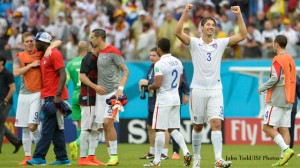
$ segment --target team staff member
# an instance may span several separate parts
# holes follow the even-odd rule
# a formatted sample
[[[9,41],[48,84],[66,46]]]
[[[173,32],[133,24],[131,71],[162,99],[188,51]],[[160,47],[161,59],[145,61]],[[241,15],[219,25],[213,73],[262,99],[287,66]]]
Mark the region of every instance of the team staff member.
[[[45,115],[42,129],[41,138],[37,145],[32,159],[26,162],[31,165],[45,165],[46,163],[45,158],[50,146],[52,140],[54,146],[54,150],[56,157],[56,161],[50,164],[53,165],[70,165],[71,163],[68,158],[66,149],[64,133],[64,127],[63,123],[62,114],[58,111],[56,107],[61,105],[61,102],[68,99],[68,94],[67,89],[65,85],[66,78],[66,74],[64,62],[62,54],[56,49],[53,49],[49,58],[42,57],[41,62],[42,84],[41,97],[46,101],[43,105]],[[36,47],[37,51],[43,52],[44,54],[52,39],[49,33],[44,32],[40,32],[35,36],[36,43]]]
[[[271,70],[270,75],[270,79],[265,83],[259,86],[258,93],[267,91],[266,100],[266,104],[264,116],[263,127],[263,131],[272,138],[275,142],[281,148],[282,152],[281,157],[278,162],[271,166],[282,166],[286,164],[290,158],[294,155],[294,151],[288,146],[290,143],[289,127],[291,126],[291,112],[293,104],[295,100],[296,86],[296,66],[294,61],[292,57],[287,53],[285,49],[287,44],[287,38],[283,35],[277,35],[273,43],[274,50],[277,55],[273,58]],[[278,127],[279,131],[275,130],[274,127]]]
[[[5,123],[13,102],[12,97],[16,89],[13,74],[5,68],[6,60],[6,59],[0,52],[0,91],[1,89],[0,96],[0,154],[1,152],[4,135],[15,147],[15,149],[13,153],[17,153],[20,148],[21,144],[22,146],[22,141],[17,138],[5,125]]]

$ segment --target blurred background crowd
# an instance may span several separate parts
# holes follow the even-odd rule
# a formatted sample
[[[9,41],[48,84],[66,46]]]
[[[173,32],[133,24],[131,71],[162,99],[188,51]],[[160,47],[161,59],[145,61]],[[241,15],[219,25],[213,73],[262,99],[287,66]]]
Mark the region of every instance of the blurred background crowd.
[[[283,34],[287,36],[288,40],[287,52],[293,57],[297,57],[300,52],[300,4],[299,0],[187,0],[0,0],[0,52],[4,53],[9,60],[13,60],[15,54],[23,49],[21,38],[21,34],[27,31],[31,32],[35,35],[38,31],[46,31],[52,35],[54,39],[62,40],[63,44],[60,49],[67,61],[78,56],[77,45],[80,40],[89,41],[91,31],[96,28],[101,28],[106,30],[107,34],[107,41],[121,50],[126,60],[133,61],[148,60],[148,54],[151,48],[154,47],[157,40],[162,37],[166,37],[170,39],[172,48],[172,54],[180,57],[185,60],[191,60],[188,49],[174,36],[175,27],[187,2],[194,3],[193,10],[186,19],[184,24],[183,31],[193,36],[201,37],[201,33],[199,30],[199,23],[203,17],[212,16],[217,20],[215,38],[220,38],[230,36],[238,32],[238,28],[235,15],[231,11],[230,7],[234,5],[240,5],[244,19],[247,25],[248,35],[245,40],[234,46],[226,49],[223,58],[235,59],[254,58],[271,58],[274,54],[272,48],[272,41],[277,34]]]

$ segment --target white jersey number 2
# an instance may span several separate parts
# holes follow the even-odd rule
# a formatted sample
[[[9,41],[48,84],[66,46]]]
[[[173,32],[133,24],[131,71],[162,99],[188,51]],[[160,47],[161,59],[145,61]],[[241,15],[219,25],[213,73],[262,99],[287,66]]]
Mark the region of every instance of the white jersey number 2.
[[[172,76],[174,76],[174,78],[171,84],[171,88],[176,88],[177,86],[176,80],[178,76],[178,72],[175,68],[172,72]]]

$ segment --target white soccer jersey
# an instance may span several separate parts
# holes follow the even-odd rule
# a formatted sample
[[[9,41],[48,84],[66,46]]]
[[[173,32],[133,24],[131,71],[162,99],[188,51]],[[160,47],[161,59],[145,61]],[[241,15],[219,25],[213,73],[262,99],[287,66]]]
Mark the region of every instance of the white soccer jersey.
[[[181,61],[174,57],[170,54],[168,54],[161,56],[161,59],[157,62],[155,64],[154,68],[155,76],[162,75],[163,75],[163,78],[162,85],[157,91],[157,99],[156,104],[157,102],[158,107],[180,105],[180,100],[178,90],[181,75],[183,72],[183,66],[181,62]]]
[[[191,84],[191,88],[206,89],[222,89],[222,85],[220,75],[220,67],[222,56],[226,47],[227,46],[229,42],[229,38],[225,38],[215,39],[209,44],[207,44],[200,38],[191,37],[191,39],[189,47],[192,59],[193,66],[194,68],[194,72]]]

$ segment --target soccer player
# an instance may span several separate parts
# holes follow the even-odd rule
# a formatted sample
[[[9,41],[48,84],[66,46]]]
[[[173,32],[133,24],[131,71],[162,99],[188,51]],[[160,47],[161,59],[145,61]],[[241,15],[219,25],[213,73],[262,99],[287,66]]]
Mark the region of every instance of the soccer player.
[[[0,53],[0,91],[1,89],[0,98],[0,154],[1,152],[4,135],[15,147],[15,149],[13,153],[17,153],[22,145],[22,141],[17,138],[5,125],[6,120],[12,105],[13,101],[12,97],[16,89],[13,75],[10,71],[5,68],[6,60],[5,56]]]
[[[282,166],[286,164],[290,158],[294,155],[294,151],[289,148],[290,141],[289,128],[291,125],[291,112],[293,104],[295,100],[296,86],[296,66],[294,61],[292,57],[287,53],[285,49],[287,44],[287,38],[283,35],[277,35],[273,43],[274,52],[277,54],[273,59],[272,64],[269,80],[265,83],[259,86],[258,93],[261,94],[261,92],[267,92],[266,97],[266,105],[264,110],[263,131],[272,138],[275,142],[281,148],[282,152],[281,157],[278,162],[277,162],[271,166]],[[279,132],[273,128],[278,126]]]
[[[16,114],[16,118],[15,127],[22,127],[22,138],[23,146],[25,154],[25,159],[18,165],[27,165],[26,161],[31,159],[31,147],[32,143],[31,136],[32,135],[34,142],[37,144],[41,136],[40,132],[38,129],[38,125],[40,121],[41,98],[42,80],[41,72],[40,67],[40,60],[43,54],[35,49],[35,40],[33,39],[33,35],[29,32],[25,32],[22,36],[22,42],[24,46],[25,51],[18,53],[15,58],[13,69],[14,77],[22,76],[21,86],[20,89]],[[51,45],[49,45],[49,49],[45,49],[50,50],[60,45],[62,41],[56,41]]]
[[[149,139],[150,149],[148,153],[140,158],[141,159],[153,159],[155,154],[155,148],[154,144],[155,140],[155,131],[156,130],[152,129],[153,117],[154,110],[156,99],[156,91],[154,90],[153,92],[149,92],[148,97],[148,112],[147,127]],[[156,46],[155,48],[150,49],[150,57],[151,65],[148,70],[147,75],[147,79],[141,79],[139,82],[140,91],[142,86],[147,86],[153,83],[154,81],[154,64],[158,61],[160,60],[160,56],[158,54]],[[165,143],[161,156],[162,160],[164,160],[168,159],[168,148],[170,139],[170,135],[166,132],[165,138]],[[146,91],[148,91],[147,89],[146,87]]]
[[[97,83],[97,61],[98,57],[101,38],[103,31],[99,29],[93,29],[90,39],[90,43],[93,49],[93,52],[88,52],[84,58],[83,58],[80,70],[80,77],[81,83],[79,101],[81,112],[82,119],[81,130],[82,130],[80,140],[80,158],[78,162],[78,166],[104,166],[105,164],[96,159],[95,155],[95,151],[97,147],[100,138],[100,134],[103,130],[103,123],[95,123],[95,117],[102,114],[95,112],[96,93]],[[88,157],[86,157],[86,152],[87,148],[89,150]]]
[[[98,71],[97,88],[95,89],[98,94],[96,96],[96,106],[95,113],[99,113],[102,115],[96,116],[95,123],[104,123],[104,129],[106,142],[110,156],[110,160],[106,164],[106,166],[113,166],[118,165],[117,144],[117,135],[116,131],[114,127],[114,121],[119,122],[119,113],[114,118],[112,115],[112,106],[106,104],[106,99],[107,99],[114,95],[117,97],[122,97],[124,88],[128,78],[129,72],[121,53],[118,49],[111,45],[106,42],[106,32],[102,29],[100,29],[100,39],[99,46],[100,52],[98,56],[97,65]],[[120,77],[120,69],[122,72],[122,77]]]
[[[70,79],[72,80],[74,87],[74,89],[72,95],[72,120],[77,122],[77,139],[74,141],[70,143],[70,158],[74,161],[77,157],[78,146],[80,145],[80,141],[81,123],[81,112],[80,107],[78,103],[80,88],[81,83],[79,79],[80,75],[79,74],[81,64],[83,57],[87,54],[88,50],[88,43],[84,41],[80,41],[78,45],[78,50],[79,56],[75,58],[68,62],[66,70],[67,74],[67,80],[66,85],[68,86]]]
[[[221,123],[224,117],[222,85],[220,75],[220,65],[222,56],[227,45],[233,45],[245,39],[247,34],[247,30],[243,20],[241,11],[239,6],[232,6],[231,10],[237,17],[237,22],[239,26],[239,32],[231,37],[217,39],[213,39],[216,26],[215,18],[209,17],[202,19],[200,28],[203,34],[201,38],[190,37],[182,31],[184,20],[190,10],[192,9],[193,5],[188,2],[176,27],[175,33],[181,42],[189,47],[192,59],[194,69],[194,73],[191,84],[190,103],[190,116],[193,123],[192,140],[194,156],[193,168],[200,168],[200,153],[202,136],[201,132],[203,128],[203,124],[208,121],[212,129],[211,138],[214,150],[215,158],[215,167],[230,167],[232,162],[223,160],[222,155],[222,148],[223,144],[221,128]]]
[[[161,38],[157,43],[158,48],[158,52],[161,57],[159,61],[155,63],[154,68],[155,77],[154,79],[154,83],[148,86],[148,91],[157,90],[157,98],[154,111],[152,128],[156,130],[155,145],[155,156],[153,161],[148,164],[144,164],[144,167],[152,167],[161,166],[161,154],[165,141],[165,131],[168,130],[170,134],[179,145],[183,151],[184,157],[184,162],[185,166],[189,166],[192,159],[192,155],[188,151],[184,138],[181,133],[176,129],[180,127],[180,100],[179,96],[178,89],[181,84],[183,67],[181,61],[174,57],[170,53],[170,40],[165,38]]]
[[[52,140],[54,146],[54,150],[56,157],[56,161],[50,164],[53,165],[70,165],[71,163],[69,159],[68,159],[65,142],[63,119],[62,114],[57,110],[57,106],[61,105],[62,100],[68,100],[68,93],[67,89],[65,85],[66,78],[66,74],[64,62],[62,54],[56,49],[52,49],[51,54],[49,58],[42,57],[40,66],[41,66],[42,81],[41,79],[42,86],[41,95],[45,102],[43,105],[44,110],[44,120],[42,130],[42,135],[40,140],[37,144],[32,160],[27,161],[27,164],[34,165],[45,165],[46,163],[45,158],[50,146]],[[44,32],[40,32],[35,36],[36,43],[36,47],[37,51],[44,53],[49,46],[52,38],[48,33]]]

